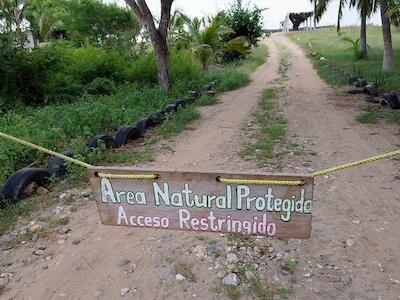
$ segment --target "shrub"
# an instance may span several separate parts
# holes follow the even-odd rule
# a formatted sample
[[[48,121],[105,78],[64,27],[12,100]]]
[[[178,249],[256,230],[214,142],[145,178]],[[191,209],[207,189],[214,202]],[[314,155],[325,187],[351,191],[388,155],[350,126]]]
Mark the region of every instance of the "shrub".
[[[115,86],[114,82],[106,78],[96,78],[90,83],[85,86],[85,90],[88,94],[93,95],[109,95],[114,91],[115,87]]]

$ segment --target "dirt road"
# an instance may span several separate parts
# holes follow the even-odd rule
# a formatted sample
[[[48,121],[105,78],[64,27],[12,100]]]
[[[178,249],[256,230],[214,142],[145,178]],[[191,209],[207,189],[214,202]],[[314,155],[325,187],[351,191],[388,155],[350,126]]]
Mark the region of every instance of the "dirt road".
[[[214,288],[216,280],[210,259],[199,260],[192,252],[196,245],[207,245],[207,239],[214,239],[224,253],[225,238],[218,235],[169,232],[100,226],[95,203],[91,203],[70,215],[70,236],[63,245],[51,240],[38,242],[45,247],[46,254],[38,258],[31,253],[38,245],[27,245],[1,254],[0,259],[14,262],[7,270],[14,275],[1,297],[5,299],[115,299],[122,296],[129,299],[219,299],[227,296]],[[255,163],[242,160],[238,154],[246,132],[241,129],[247,123],[251,110],[256,106],[263,89],[271,85],[276,78],[279,60],[276,44],[284,45],[290,52],[291,62],[284,94],[280,100],[289,124],[289,134],[301,140],[319,155],[291,158],[286,170],[293,172],[310,171],[344,162],[351,161],[393,149],[399,145],[399,128],[386,125],[369,126],[357,124],[353,119],[360,107],[360,100],[342,96],[319,79],[311,64],[299,48],[282,35],[277,34],[266,40],[269,48],[269,60],[252,74],[252,82],[246,87],[220,96],[220,105],[200,109],[202,118],[193,125],[194,130],[184,132],[171,143],[172,152],[161,154],[149,166],[176,169],[207,170],[256,170]],[[400,299],[400,236],[400,206],[399,161],[391,160],[317,179],[314,210],[312,239],[305,241],[272,241],[272,248],[283,249],[299,262],[292,281],[294,292],[288,296],[294,299]],[[190,266],[197,281],[177,282],[173,263],[180,259]],[[266,270],[281,281],[287,280],[271,268]],[[72,243],[73,238],[81,242],[76,245]]]

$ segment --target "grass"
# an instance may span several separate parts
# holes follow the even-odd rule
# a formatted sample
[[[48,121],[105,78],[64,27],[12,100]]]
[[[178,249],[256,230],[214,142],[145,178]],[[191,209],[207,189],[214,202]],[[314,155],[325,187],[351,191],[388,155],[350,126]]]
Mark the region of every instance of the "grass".
[[[291,273],[293,273],[297,267],[298,266],[298,262],[297,262],[293,260],[284,260],[281,266],[282,269],[287,271]]]
[[[253,115],[259,127],[259,128],[252,138],[253,138],[257,141],[253,144],[249,144],[244,147],[241,152],[241,155],[246,158],[255,158],[257,161],[259,166],[263,167],[273,162],[280,169],[282,157],[284,153],[282,145],[284,144],[287,130],[287,122],[281,111],[281,110],[278,104],[274,99],[277,94],[277,89],[265,89],[260,100],[258,110]]]
[[[380,120],[384,120],[387,122],[400,124],[400,111],[398,110],[390,110],[382,109],[379,107],[367,106],[363,108],[363,112],[356,117],[356,120],[361,123],[366,124],[375,124],[379,123]]]
[[[199,87],[211,81],[216,81],[216,90],[221,91],[233,89],[246,85],[250,80],[249,73],[265,61],[266,47],[258,47],[247,60],[218,69],[208,71],[200,75],[196,82],[175,81],[174,92],[171,96],[166,95],[158,88],[134,85],[127,85],[120,88],[113,95],[97,97],[85,96],[71,104],[65,105],[51,105],[41,108],[28,108],[22,113],[10,112],[0,116],[0,127],[2,131],[6,132],[57,151],[68,149],[72,150],[76,153],[83,153],[85,148],[84,140],[99,133],[113,134],[119,126],[133,123],[142,117],[157,109],[163,108],[166,104],[174,102],[179,92],[184,93],[189,87]],[[156,129],[154,138],[145,140],[142,145],[112,150],[98,148],[84,157],[77,154],[77,158],[95,165],[121,165],[153,160],[154,152],[152,145],[157,140],[171,137],[188,128],[193,121],[199,117],[196,106],[213,105],[218,100],[214,97],[202,96],[195,106],[190,106],[168,116],[166,122]],[[51,192],[47,195],[31,197],[28,201],[23,201],[10,205],[0,210],[0,236],[13,229],[18,219],[28,217],[33,212],[39,209],[43,209],[59,201],[58,196],[59,191],[88,184],[87,171],[81,167],[74,165],[68,164],[69,176],[60,184],[56,184],[50,188]],[[20,168],[30,165],[45,167],[47,156],[29,149],[0,139],[0,186],[11,173]]]
[[[354,60],[354,52],[349,44],[336,34],[336,28],[329,28],[319,29],[315,31],[291,32],[287,34],[294,42],[298,43],[311,58],[321,78],[331,85],[340,86],[348,83],[348,79],[339,72],[334,70],[334,66],[339,69],[352,73],[356,73],[360,72],[363,78],[370,81],[374,81],[382,77],[381,71],[383,54],[383,43],[381,27],[375,26],[368,26],[367,32],[367,36],[369,48],[369,55],[368,59],[358,60]],[[385,73],[382,88],[384,90],[400,90],[400,68],[395,68],[394,71]],[[400,35],[398,31],[394,30],[392,31],[395,60],[397,67],[400,63]],[[354,40],[359,37],[359,28],[355,27],[348,27],[342,29],[344,36],[348,36]],[[322,55],[327,60],[319,60]],[[312,54],[318,54],[313,57]]]
[[[174,267],[175,271],[176,274],[180,274],[184,276],[189,282],[196,282],[195,274],[194,274],[192,270],[192,266],[189,265],[183,262],[177,262]]]

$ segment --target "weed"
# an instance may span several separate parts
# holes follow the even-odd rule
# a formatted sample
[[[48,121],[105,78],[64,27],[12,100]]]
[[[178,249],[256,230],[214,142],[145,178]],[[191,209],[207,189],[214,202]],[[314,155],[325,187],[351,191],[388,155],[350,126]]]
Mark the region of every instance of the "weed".
[[[361,123],[368,124],[376,124],[380,121],[383,120],[389,123],[395,123],[400,124],[400,110],[381,109],[381,108],[369,106],[365,106],[362,113],[356,117],[356,120]]]
[[[184,276],[188,281],[192,282],[196,282],[195,276],[193,272],[192,271],[192,266],[182,262],[177,262],[174,267],[175,271],[176,274],[180,274]]]
[[[259,125],[259,129],[255,135],[256,143],[245,146],[241,151],[241,155],[244,157],[255,157],[261,167],[270,163],[271,163],[271,160],[275,160],[276,167],[280,165],[283,154],[281,145],[286,142],[285,138],[287,130],[287,122],[282,113],[278,104],[270,98],[276,96],[276,90],[272,89],[268,89],[264,91],[259,104],[259,110],[254,113],[254,117]]]
[[[287,271],[291,273],[293,273],[297,267],[299,263],[294,260],[284,260],[281,265],[281,267],[282,269]]]
[[[226,294],[229,299],[236,300],[240,298],[241,294],[240,290],[238,286],[224,286],[224,289]]]

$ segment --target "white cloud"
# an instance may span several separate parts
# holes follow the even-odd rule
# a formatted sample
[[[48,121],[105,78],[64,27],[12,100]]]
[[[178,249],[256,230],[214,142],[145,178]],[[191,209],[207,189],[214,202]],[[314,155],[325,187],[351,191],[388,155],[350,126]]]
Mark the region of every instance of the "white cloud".
[[[279,28],[279,23],[284,20],[288,12],[300,12],[311,11],[313,10],[313,6],[309,0],[252,0],[252,2],[261,8],[268,8],[264,13],[264,18],[265,28],[273,29],[274,28]],[[173,6],[174,9],[179,9],[190,16],[201,16],[214,14],[219,10],[227,8],[234,0],[175,0]],[[329,7],[327,12],[322,19],[319,25],[332,25],[336,24],[338,7],[338,0],[334,0]],[[342,25],[359,25],[360,21],[358,14],[355,10],[350,10],[346,9],[343,16]],[[154,15],[159,15],[160,5],[160,0],[147,0],[147,2]],[[370,18],[369,22],[375,24],[380,24],[380,19],[379,12]],[[121,5],[125,5],[125,0],[104,0],[102,1],[110,3],[115,2]]]

